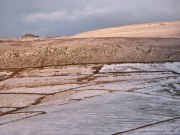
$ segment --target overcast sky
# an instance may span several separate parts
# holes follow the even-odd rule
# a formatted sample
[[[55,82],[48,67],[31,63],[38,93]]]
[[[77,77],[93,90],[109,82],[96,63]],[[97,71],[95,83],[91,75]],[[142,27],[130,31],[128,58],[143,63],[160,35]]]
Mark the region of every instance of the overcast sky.
[[[125,25],[134,24],[154,22],[165,21],[171,21],[180,20],[180,0],[0,0],[0,37],[21,37],[25,34],[33,34],[41,36],[53,37],[54,36],[66,36],[92,30]]]

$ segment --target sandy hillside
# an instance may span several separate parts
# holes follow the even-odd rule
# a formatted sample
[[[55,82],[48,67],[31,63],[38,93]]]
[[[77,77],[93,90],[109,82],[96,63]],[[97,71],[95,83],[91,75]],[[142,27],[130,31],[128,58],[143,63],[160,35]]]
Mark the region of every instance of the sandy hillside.
[[[78,34],[73,36],[73,37],[77,38],[81,38],[98,37],[142,37],[149,37],[166,38],[180,38],[180,21],[175,21],[171,22],[164,22],[152,23],[142,24],[130,25],[118,27],[109,28],[97,30],[87,32]]]
[[[173,22],[169,22],[153,23],[137,25],[133,25],[113,28],[98,30],[84,33],[69,37],[37,38],[0,38],[0,69],[16,68],[35,67],[39,67],[56,65],[73,64],[101,63],[116,63],[139,62],[167,62],[180,61],[180,21]]]

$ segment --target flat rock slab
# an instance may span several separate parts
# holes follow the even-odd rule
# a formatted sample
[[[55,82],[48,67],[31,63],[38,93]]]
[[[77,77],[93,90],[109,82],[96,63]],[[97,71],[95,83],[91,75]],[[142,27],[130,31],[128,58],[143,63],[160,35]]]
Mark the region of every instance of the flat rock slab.
[[[28,68],[20,69],[7,73],[7,70],[1,70],[2,74],[9,76],[0,81],[0,130],[2,135],[23,134],[54,135],[58,134],[63,135],[73,135],[96,134],[100,135],[139,134],[143,134],[148,135],[153,134],[157,135],[162,134],[169,135],[180,134],[180,127],[179,123],[180,119],[180,66],[180,62],[175,62],[171,63],[146,63],[104,64],[69,65],[63,66],[56,66],[41,68]]]
[[[6,107],[4,108],[9,107],[21,107],[28,106],[34,103],[40,98],[43,97],[39,95],[35,95],[21,94],[0,94],[0,102],[1,100],[0,105],[2,107]]]
[[[180,117],[180,109],[179,105],[180,101],[173,101],[175,100],[160,97],[146,96],[141,94],[123,93],[112,93],[110,94],[105,94],[100,97],[96,97],[73,103],[61,106],[55,105],[54,106],[50,105],[42,104],[47,108],[44,110],[47,114],[16,122],[0,126],[1,133],[6,134],[12,134],[15,132],[18,134],[28,133],[29,134],[76,134],[98,134],[107,135],[132,129],[144,126],[150,124],[174,118]],[[13,127],[14,125],[16,129],[12,128],[12,130],[5,130],[9,127]],[[173,126],[177,126],[175,122]],[[42,108],[39,105],[38,108]]]
[[[127,135],[142,135],[140,134],[147,135],[161,135],[159,134],[166,135],[179,135],[180,131],[180,127],[179,125],[180,121],[179,117],[178,119],[174,119],[167,121],[166,121],[162,123],[158,123],[149,127],[140,129],[138,129],[135,131],[130,131],[127,133],[118,133],[115,135],[122,135],[120,134]]]

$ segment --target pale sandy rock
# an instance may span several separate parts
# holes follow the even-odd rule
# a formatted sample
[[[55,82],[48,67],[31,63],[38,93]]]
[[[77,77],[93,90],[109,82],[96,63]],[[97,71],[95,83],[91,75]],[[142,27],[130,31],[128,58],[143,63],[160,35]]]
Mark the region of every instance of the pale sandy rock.
[[[12,112],[10,111],[15,111],[17,109],[15,108],[9,108],[3,107],[5,108],[0,108],[0,115],[4,114],[5,113]]]
[[[14,70],[0,70],[0,81],[6,79],[12,75],[16,72],[16,70],[12,71]]]
[[[97,69],[100,65],[96,64],[98,65],[78,65],[56,66],[47,67],[39,68],[31,68],[24,70],[21,71],[16,74],[15,77],[19,78],[26,77],[39,77],[56,76],[66,76],[70,75],[71,76],[76,75],[93,74]]]
[[[26,93],[33,94],[31,93],[36,94],[50,94],[66,91],[74,88],[83,87],[81,86],[85,86],[87,85],[75,84],[64,84],[60,85],[48,86],[39,86],[39,84],[37,85],[35,85],[34,88],[20,87],[16,88],[14,87],[9,89],[1,90],[0,89],[0,94],[6,93],[9,94],[7,93],[11,94],[14,93],[14,94],[18,93],[21,94]]]
[[[0,124],[6,124],[14,122],[28,118],[30,118],[34,116],[36,116],[40,114],[39,112],[35,113],[24,113],[10,114],[7,116],[0,117]]]
[[[85,76],[55,76],[53,77],[31,77],[17,78],[13,78],[0,82],[0,88],[1,90],[4,89],[16,88],[23,87],[31,88],[35,87],[39,86],[37,87],[44,86],[50,86],[66,84],[74,84],[76,83],[78,78],[81,78]]]
[[[85,100],[89,98],[97,97],[98,96],[102,96],[104,94],[111,93],[107,90],[100,90],[102,91],[96,90],[86,90],[80,91],[68,90],[70,91],[65,91],[57,94],[48,96],[41,101],[41,104],[56,105],[63,105],[68,104],[79,101]]]
[[[31,134],[37,134],[41,135],[46,134],[58,134],[62,135],[66,134],[70,135],[77,134],[92,134],[107,135],[120,132],[126,131],[154,123],[178,117],[180,112],[179,101],[174,100],[160,97],[156,97],[148,95],[129,93],[110,93],[77,102],[73,102],[72,104],[58,105],[60,106],[54,105],[42,104],[40,107],[40,105],[35,108],[27,109],[22,110],[22,112],[29,111],[29,109],[32,111],[37,112],[37,110],[43,110],[48,113],[27,119],[7,124],[0,126],[1,132],[5,135],[13,134],[15,132],[18,134],[22,134],[26,133]],[[170,127],[177,127],[177,125],[172,123]],[[168,125],[168,124],[162,125],[165,129]],[[157,130],[153,129],[152,132],[156,133]],[[15,116],[11,118],[17,118]]]
[[[121,73],[122,71],[122,73],[126,72],[124,73],[133,72],[159,72],[164,71],[178,73],[180,74],[180,62],[173,62],[171,63],[168,62],[164,63],[151,63],[147,64],[139,63],[134,63],[118,64],[104,65],[99,72],[102,73],[106,73],[107,71],[107,73],[111,72],[111,73],[115,72],[116,74],[116,72]]]
[[[23,107],[28,106],[36,102],[36,100],[37,100],[43,96],[39,95],[35,95],[21,94],[0,94],[0,102],[1,100],[0,105],[2,107]]]
[[[152,63],[150,64],[134,63],[102,65],[82,65],[54,66],[42,68],[26,68],[20,71],[16,74],[5,80],[0,81],[1,84],[5,83],[7,88],[8,89],[0,90],[0,130],[3,135],[10,135],[15,133],[20,134],[53,134],[66,134],[70,135],[77,134],[101,134],[99,135],[118,133],[124,132],[128,134],[130,129],[135,134],[141,133],[143,134],[149,131],[154,134],[162,133],[177,134],[179,133],[179,125],[180,113],[179,102],[180,102],[179,93],[180,84],[179,65],[178,61],[173,63]],[[22,87],[20,86],[31,85],[35,86],[32,88]],[[52,76],[58,70],[60,76]],[[61,76],[61,74],[67,73],[67,76]],[[62,85],[52,85],[57,83],[62,83]],[[6,70],[2,70],[2,73],[6,73]],[[41,86],[42,84],[44,84],[48,86]]]

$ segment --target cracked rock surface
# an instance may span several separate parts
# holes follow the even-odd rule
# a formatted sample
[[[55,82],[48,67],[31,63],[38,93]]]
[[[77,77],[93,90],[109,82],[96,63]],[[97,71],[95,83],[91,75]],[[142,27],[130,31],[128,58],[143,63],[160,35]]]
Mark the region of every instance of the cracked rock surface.
[[[40,68],[25,68],[11,71],[7,70],[1,70],[0,73],[4,79],[0,81],[0,130],[2,135],[21,134],[34,134],[43,135],[47,134],[74,135],[74,134],[81,135],[88,134],[109,135],[150,134],[157,135],[161,134],[168,135],[180,134],[180,105],[180,62],[167,62],[165,63],[143,63],[105,64],[92,64],[60,66],[55,66]]]

